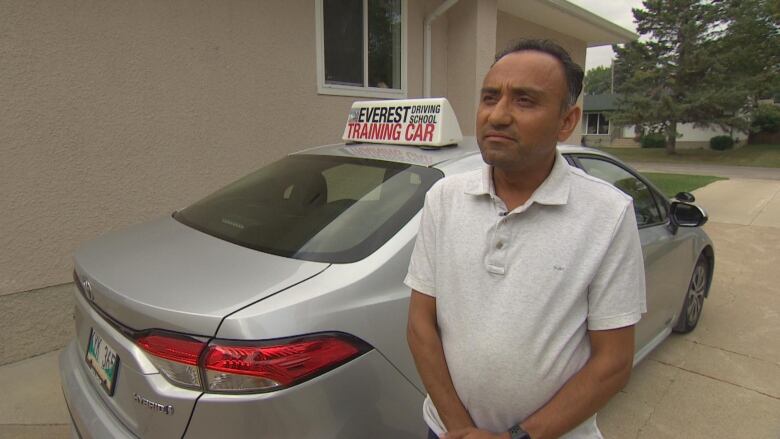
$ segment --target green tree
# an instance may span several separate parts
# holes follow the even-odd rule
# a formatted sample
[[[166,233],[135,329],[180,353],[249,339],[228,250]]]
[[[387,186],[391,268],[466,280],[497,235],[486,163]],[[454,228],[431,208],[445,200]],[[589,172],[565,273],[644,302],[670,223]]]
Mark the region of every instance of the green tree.
[[[692,123],[699,125],[734,123],[735,116],[743,102],[737,90],[728,87],[726,81],[726,67],[718,57],[719,41],[718,30],[722,23],[719,7],[715,4],[698,0],[644,0],[642,9],[634,9],[633,13],[641,39],[620,47],[613,47],[617,55],[614,65],[616,86],[615,91],[623,96],[617,100],[618,110],[612,117],[618,123],[635,124],[646,132],[659,132],[665,134],[667,153],[674,154],[680,123]]]
[[[599,66],[589,70],[586,72],[584,80],[584,90],[586,95],[594,95],[607,93],[611,93],[612,81],[612,67]]]
[[[747,97],[747,112],[751,113],[757,104],[757,99],[774,97],[780,93],[780,2],[773,0],[726,0],[719,4],[720,11],[725,28],[719,42],[719,51],[731,80],[731,84]]]

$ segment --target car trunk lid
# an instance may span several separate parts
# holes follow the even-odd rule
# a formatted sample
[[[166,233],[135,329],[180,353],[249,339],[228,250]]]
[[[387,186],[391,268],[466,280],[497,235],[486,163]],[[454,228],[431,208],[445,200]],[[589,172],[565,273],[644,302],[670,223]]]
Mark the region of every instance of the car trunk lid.
[[[169,217],[167,217],[121,231],[113,232],[86,244],[75,252],[74,258],[81,281],[90,281],[92,304],[123,325],[136,330],[156,328],[197,335],[212,336],[226,315],[315,276],[330,265],[325,263],[298,260],[268,254],[229,243],[186,226]]]

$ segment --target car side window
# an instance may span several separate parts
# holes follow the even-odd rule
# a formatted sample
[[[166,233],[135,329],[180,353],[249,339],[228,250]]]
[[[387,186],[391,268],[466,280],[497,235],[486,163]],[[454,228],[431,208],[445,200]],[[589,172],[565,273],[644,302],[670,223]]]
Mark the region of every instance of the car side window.
[[[608,182],[632,197],[638,226],[640,227],[660,223],[664,221],[664,217],[661,213],[651,190],[644,182],[632,173],[612,162],[600,159],[580,156],[578,160],[582,168],[590,175]]]

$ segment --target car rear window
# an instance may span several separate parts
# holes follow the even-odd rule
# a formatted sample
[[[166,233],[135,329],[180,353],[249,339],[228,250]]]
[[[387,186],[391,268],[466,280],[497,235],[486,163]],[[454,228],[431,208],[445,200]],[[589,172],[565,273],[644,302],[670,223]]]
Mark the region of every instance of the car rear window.
[[[174,218],[184,224],[208,234],[245,247],[281,256],[318,262],[347,263],[363,259],[384,244],[422,208],[425,192],[444,174],[435,169],[405,164],[358,158],[309,155],[295,155],[283,159],[250,174],[175,214]]]

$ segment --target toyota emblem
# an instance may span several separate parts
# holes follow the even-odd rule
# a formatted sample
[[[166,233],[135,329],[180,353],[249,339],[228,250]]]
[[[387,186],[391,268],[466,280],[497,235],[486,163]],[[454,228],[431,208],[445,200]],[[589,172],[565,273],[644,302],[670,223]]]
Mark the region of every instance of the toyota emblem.
[[[91,284],[88,280],[84,280],[82,283],[83,288],[86,298],[90,301],[94,301],[94,296],[92,290]]]

